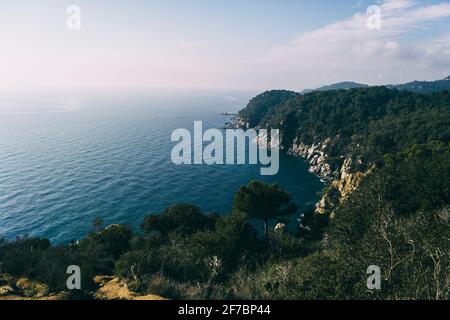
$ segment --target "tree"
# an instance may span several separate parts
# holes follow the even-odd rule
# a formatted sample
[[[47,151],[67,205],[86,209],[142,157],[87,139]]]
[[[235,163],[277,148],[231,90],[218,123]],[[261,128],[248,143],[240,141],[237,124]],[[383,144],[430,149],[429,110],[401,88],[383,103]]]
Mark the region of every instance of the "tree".
[[[247,266],[247,263],[254,264],[258,259],[259,255],[262,251],[263,243],[259,241],[258,234],[254,227],[249,223],[247,214],[236,211],[228,215],[219,219],[214,230],[204,232],[200,232],[194,235],[189,242],[189,246],[195,252],[195,256],[212,258],[216,256],[221,260],[222,264],[221,273],[226,274],[235,270],[240,266]]]
[[[133,233],[129,227],[121,225],[110,225],[99,232],[90,234],[79,242],[79,248],[85,257],[83,261],[94,266],[96,271],[103,274],[110,274],[113,270],[115,261],[123,254],[130,249],[130,243]]]
[[[276,184],[269,185],[259,181],[252,181],[246,186],[242,186],[238,191],[235,196],[233,207],[234,210],[247,214],[251,218],[263,220],[265,236],[269,236],[268,224],[270,219],[293,214],[297,211],[298,207],[292,200],[292,196]]]
[[[213,229],[219,215],[212,214],[204,215],[198,207],[187,204],[177,204],[166,209],[162,214],[156,215],[150,215],[145,217],[144,222],[141,227],[147,235],[153,232],[160,232],[161,234],[166,236],[170,233],[174,232],[184,236],[190,235],[200,231]]]

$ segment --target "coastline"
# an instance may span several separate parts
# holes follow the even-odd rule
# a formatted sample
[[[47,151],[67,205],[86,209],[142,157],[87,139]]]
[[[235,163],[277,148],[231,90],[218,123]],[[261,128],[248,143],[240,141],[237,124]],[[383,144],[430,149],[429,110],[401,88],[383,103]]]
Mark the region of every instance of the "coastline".
[[[320,215],[329,214],[332,218],[334,215],[334,211],[340,203],[346,199],[359,185],[361,179],[372,171],[370,168],[367,172],[357,171],[353,169],[353,161],[351,155],[347,156],[343,162],[342,166],[334,169],[328,161],[328,156],[325,151],[332,140],[328,139],[322,142],[316,142],[310,145],[303,143],[296,138],[293,142],[288,144],[292,146],[284,152],[292,156],[304,159],[309,164],[309,171],[317,176],[328,189],[323,194],[320,199],[315,205],[315,213]],[[250,126],[247,120],[239,115],[234,116],[231,123],[226,124],[226,129],[249,129]]]

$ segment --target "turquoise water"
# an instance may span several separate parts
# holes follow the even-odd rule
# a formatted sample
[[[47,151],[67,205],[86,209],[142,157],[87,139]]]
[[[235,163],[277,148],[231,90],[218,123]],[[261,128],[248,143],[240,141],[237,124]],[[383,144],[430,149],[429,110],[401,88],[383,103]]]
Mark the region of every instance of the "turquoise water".
[[[323,187],[318,178],[309,173],[306,163],[300,159],[285,156],[281,158],[279,175],[260,177],[260,167],[247,165],[223,166],[175,166],[169,157],[174,144],[170,140],[172,130],[179,128],[193,129],[193,121],[202,120],[205,128],[221,128],[228,119],[221,112],[234,112],[244,107],[250,97],[244,94],[238,97],[215,95],[166,95],[123,97],[87,97],[82,99],[10,100],[0,101],[0,236],[10,239],[19,236],[35,236],[46,237],[58,244],[81,238],[91,230],[91,222],[96,217],[100,217],[107,223],[120,223],[132,225],[136,230],[146,214],[161,212],[165,207],[180,202],[193,203],[206,212],[228,213],[231,208],[234,192],[239,186],[255,179],[278,183],[293,193],[295,199],[303,207],[316,201],[318,191]]]

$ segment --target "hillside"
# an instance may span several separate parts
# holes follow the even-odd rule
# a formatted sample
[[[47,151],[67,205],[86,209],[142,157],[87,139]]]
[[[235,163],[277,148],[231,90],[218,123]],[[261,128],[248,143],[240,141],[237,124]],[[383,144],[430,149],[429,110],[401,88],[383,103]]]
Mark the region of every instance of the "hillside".
[[[271,101],[278,97],[278,93],[267,92],[253,99],[266,107],[257,110],[252,102],[238,114],[246,120],[248,114],[252,114],[251,125],[262,127],[272,127],[281,129],[283,140],[283,147],[287,150],[292,149],[295,143],[310,146],[320,144],[334,170],[339,169],[346,157],[350,156],[360,164],[363,170],[382,158],[384,154],[399,151],[411,145],[423,143],[434,140],[446,142],[450,140],[450,95],[448,91],[427,95],[388,89],[383,87],[373,87],[365,89],[354,89],[329,92],[315,92],[305,95],[299,95],[291,94],[292,98],[286,99],[284,103],[278,103],[272,107],[267,107],[270,103],[264,104],[264,100]]]
[[[317,91],[324,91],[343,90],[359,88],[365,88],[369,86],[367,85],[354,82],[340,82],[335,84],[319,87],[321,88],[313,89],[307,89],[302,91],[301,94],[304,94]]]
[[[392,89],[396,89],[404,91],[408,91],[420,93],[428,93],[437,92],[445,90],[450,90],[450,76],[441,80],[431,81],[415,81],[407,83],[394,85],[386,85],[385,87]],[[334,84],[323,86],[316,89],[307,89],[302,91],[301,94],[305,94],[318,91],[332,91],[336,90],[361,88],[365,88],[369,87],[369,85],[352,82],[340,82]]]
[[[290,153],[304,157],[310,162],[312,171],[331,182],[331,189],[318,205],[318,212],[332,211],[340,200],[358,184],[362,175],[374,166],[381,163],[385,154],[395,153],[416,144],[423,144],[433,141],[450,142],[450,92],[445,91],[428,95],[379,87],[366,88],[320,92],[314,92],[304,95],[296,95],[284,103],[268,109],[268,113],[259,113],[259,118],[252,118],[252,123],[265,128],[280,128],[282,136],[282,147]],[[245,120],[245,115],[252,112],[254,105],[250,104],[239,114]],[[264,97],[270,99],[271,91],[256,98],[262,105]]]
[[[450,90],[450,76],[444,79],[435,81],[414,81],[409,83],[389,86],[389,87],[394,88],[400,90],[411,91],[421,93],[427,93],[438,92],[444,90]]]

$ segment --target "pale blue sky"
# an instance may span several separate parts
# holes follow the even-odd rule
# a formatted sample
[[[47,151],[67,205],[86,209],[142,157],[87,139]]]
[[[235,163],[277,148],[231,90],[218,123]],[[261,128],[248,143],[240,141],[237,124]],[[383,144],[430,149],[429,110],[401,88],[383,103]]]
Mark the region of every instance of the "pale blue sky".
[[[349,0],[328,1],[274,0],[131,0],[73,0],[69,1],[47,0],[0,0],[0,91],[19,88],[162,88],[255,89],[286,88],[299,90],[332,82],[351,80],[375,84],[439,78],[450,72],[450,3],[446,1],[387,0],[383,1]],[[367,29],[364,22],[367,18],[366,8],[374,3],[382,7],[382,29],[377,31]],[[81,31],[70,31],[66,28],[67,8],[71,3],[81,7]]]

